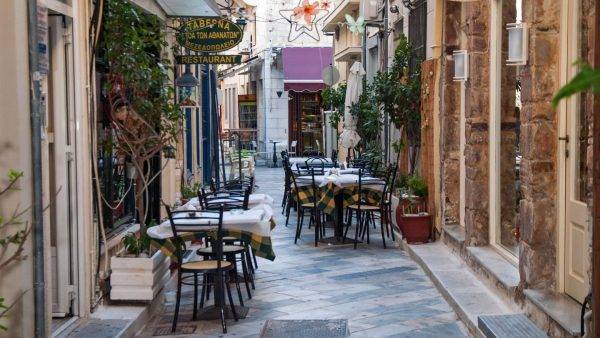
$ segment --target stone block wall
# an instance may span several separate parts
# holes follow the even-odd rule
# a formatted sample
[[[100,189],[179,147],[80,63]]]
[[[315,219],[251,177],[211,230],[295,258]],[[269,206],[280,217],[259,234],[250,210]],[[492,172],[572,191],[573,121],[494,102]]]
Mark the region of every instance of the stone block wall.
[[[453,81],[454,67],[452,55],[453,50],[459,49],[459,29],[461,18],[461,4],[456,2],[447,2],[446,7],[444,27],[444,43],[445,47],[444,54],[441,59],[442,64],[441,87],[441,106],[440,113],[441,135],[440,139],[441,145],[441,198],[443,218],[446,224],[458,223],[460,210],[460,110],[460,84]]]
[[[523,198],[520,205],[521,243],[519,265],[522,288],[553,289],[556,284],[557,194],[557,152],[558,128],[557,113],[549,104],[558,87],[559,79],[560,1],[530,0],[523,3],[523,20],[530,23],[529,52],[530,62],[523,67],[522,78],[521,145],[522,146],[521,179]]]
[[[488,244],[489,234],[489,155],[489,130],[488,126],[489,118],[489,34],[490,4],[486,1],[466,3],[463,8],[465,16],[465,31],[467,38],[467,49],[469,53],[469,79],[465,84],[466,88],[465,109],[465,153],[466,171],[465,186],[466,190],[465,211],[466,245],[475,246]]]

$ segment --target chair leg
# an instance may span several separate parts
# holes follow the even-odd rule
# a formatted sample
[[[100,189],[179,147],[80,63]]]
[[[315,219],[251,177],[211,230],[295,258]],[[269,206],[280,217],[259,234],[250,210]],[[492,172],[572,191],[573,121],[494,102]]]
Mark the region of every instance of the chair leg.
[[[237,260],[234,256],[233,258],[234,266],[233,272],[234,272],[236,288],[238,296],[239,301],[241,306],[244,306],[244,304],[241,290],[239,280],[237,265]],[[243,260],[243,252],[241,255]]]
[[[248,281],[249,279],[248,269],[247,266],[246,259],[245,255],[242,255],[242,268],[244,277],[244,281],[246,289],[248,296],[249,299],[252,299],[251,293]]]
[[[319,232],[321,231],[320,226],[321,221],[320,220],[320,216],[318,215],[318,211],[315,209],[311,210],[311,212],[312,215],[315,220],[315,239],[314,246],[317,247],[318,247]]]
[[[234,304],[230,286],[230,283],[227,281],[224,282],[226,289],[228,298],[231,310],[234,317],[235,321],[238,321],[239,320],[237,312],[235,308],[235,304]],[[222,279],[225,280],[225,277]]]
[[[384,219],[380,220],[381,230],[381,234],[383,242],[384,249],[386,249],[386,243],[385,239],[386,235],[384,229],[384,224],[383,220]],[[385,228],[388,229],[387,224],[385,224]]]
[[[359,211],[357,211],[357,224],[355,232],[354,245],[354,249],[356,249],[357,248],[358,236],[361,225],[361,212]]]
[[[195,271],[194,276],[194,298],[193,307],[194,305],[192,319],[195,321],[197,318],[197,313],[198,293],[198,275]]]
[[[304,209],[302,208],[300,208],[298,212],[297,223],[296,231],[296,235],[294,243],[297,244],[297,240],[299,239],[301,235],[301,231],[304,218]]]
[[[207,280],[207,275],[203,274],[203,278],[200,302],[200,308],[203,308],[204,304],[205,294],[207,286],[208,278]]]
[[[181,271],[178,271],[177,291],[176,298],[176,302],[174,315],[172,327],[172,332],[173,334],[176,330],[177,323],[179,312],[180,303],[181,295],[182,280]]]
[[[250,248],[252,256],[252,257],[254,264],[254,268],[258,269],[257,259],[256,257],[255,250],[251,248]]]
[[[389,224],[392,240],[393,241],[395,242],[395,238],[394,227],[392,220],[392,215],[391,206],[388,211],[387,209],[388,215]]]

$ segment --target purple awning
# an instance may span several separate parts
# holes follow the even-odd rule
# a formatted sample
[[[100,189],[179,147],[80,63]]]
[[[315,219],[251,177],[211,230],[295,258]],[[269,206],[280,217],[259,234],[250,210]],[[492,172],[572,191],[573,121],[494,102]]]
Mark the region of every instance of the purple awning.
[[[287,47],[282,49],[282,55],[284,75],[284,90],[289,91],[319,91],[325,87],[322,80],[322,72],[324,68],[332,64],[332,47]]]

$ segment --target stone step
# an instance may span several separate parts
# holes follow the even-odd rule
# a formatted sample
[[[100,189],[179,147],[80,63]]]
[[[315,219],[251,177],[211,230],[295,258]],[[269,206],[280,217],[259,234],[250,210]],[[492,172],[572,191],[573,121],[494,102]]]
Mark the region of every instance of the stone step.
[[[548,337],[546,333],[541,330],[524,314],[512,314],[508,315],[483,315],[478,317],[478,326],[485,336],[489,338],[510,338],[514,337],[527,338],[535,338]]]
[[[438,289],[470,331],[474,336],[485,337],[478,327],[478,317],[482,315],[499,315],[514,314],[519,312],[516,306],[504,300],[497,294],[474,273],[470,269],[464,261],[453,253],[446,245],[439,241],[434,243],[418,245],[407,245],[407,250],[412,257],[423,269],[429,276]]]

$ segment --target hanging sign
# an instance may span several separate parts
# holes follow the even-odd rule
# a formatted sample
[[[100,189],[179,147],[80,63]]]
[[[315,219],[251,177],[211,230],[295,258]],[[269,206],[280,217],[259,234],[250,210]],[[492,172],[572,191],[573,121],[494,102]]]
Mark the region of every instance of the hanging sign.
[[[177,35],[177,40],[181,46],[189,50],[199,52],[220,52],[228,50],[238,45],[242,41],[243,35],[243,29],[231,21],[223,18],[207,17],[201,17],[182,21],[180,31]]]
[[[241,64],[242,60],[242,55],[229,55],[207,54],[203,54],[199,55],[181,55],[175,56],[175,60],[177,64],[185,65],[188,64]]]

